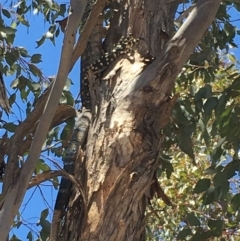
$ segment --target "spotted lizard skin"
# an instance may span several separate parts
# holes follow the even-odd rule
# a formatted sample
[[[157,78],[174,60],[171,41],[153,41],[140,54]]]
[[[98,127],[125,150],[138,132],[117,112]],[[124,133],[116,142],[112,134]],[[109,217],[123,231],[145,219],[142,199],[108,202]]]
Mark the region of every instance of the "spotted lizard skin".
[[[64,169],[69,175],[74,175],[75,162],[79,147],[83,148],[85,142],[87,137],[88,131],[89,126],[91,121],[92,107],[92,103],[91,98],[89,87],[89,79],[88,72],[90,71],[93,73],[95,81],[101,81],[102,75],[104,71],[108,68],[111,63],[115,61],[118,57],[125,54],[130,55],[132,51],[134,44],[139,40],[130,35],[129,36],[121,38],[110,53],[103,54],[99,57],[99,52],[93,50],[94,48],[89,41],[89,43],[82,57],[81,72],[81,94],[83,114],[78,115],[73,136],[69,143],[64,161]],[[71,195],[72,182],[67,177],[63,177],[61,181],[60,187],[55,206],[51,229],[50,241],[57,241],[59,236],[59,228],[62,222],[64,223],[65,213],[68,207],[69,199]],[[102,45],[102,42],[100,38],[100,45]]]
[[[91,119],[90,113],[83,108],[82,112],[77,114],[74,131],[66,149],[66,155],[63,160],[64,164],[64,170],[70,175],[74,175],[75,161],[77,157],[79,148],[84,146],[87,138],[88,130]],[[50,241],[58,241],[59,229],[63,220],[63,218],[68,205],[69,199],[71,195],[72,182],[67,176],[63,176],[60,184],[59,191],[57,195],[52,222],[50,237]]]
[[[88,72],[90,71],[93,73],[95,81],[101,81],[102,75],[104,71],[108,68],[110,64],[114,62],[119,56],[127,54],[127,55],[131,55],[134,46],[139,40],[138,38],[134,38],[133,35],[130,35],[126,37],[122,37],[110,53],[106,53],[101,56],[91,64],[90,64],[86,67],[82,65],[81,74],[82,72],[81,91],[82,105],[87,109],[91,110],[92,109],[92,105],[90,92],[89,87],[89,81]],[[92,53],[90,49],[90,54],[93,54]]]
[[[69,142],[68,146],[66,150],[66,155],[64,159],[63,158],[64,168],[63,166],[64,171],[70,175],[74,176],[75,162],[78,154],[79,148],[83,148],[85,144],[87,138],[89,126],[91,121],[91,113],[89,110],[89,106],[84,107],[84,105],[82,105],[81,113],[77,114],[74,131],[72,137]],[[55,204],[50,233],[50,241],[58,241],[62,233],[62,229],[65,225],[67,208],[68,208],[69,200],[71,196],[72,183],[73,182],[63,175],[60,185]],[[90,0],[86,7],[81,25],[82,27],[86,23],[91,12],[92,5],[97,1],[95,0]]]

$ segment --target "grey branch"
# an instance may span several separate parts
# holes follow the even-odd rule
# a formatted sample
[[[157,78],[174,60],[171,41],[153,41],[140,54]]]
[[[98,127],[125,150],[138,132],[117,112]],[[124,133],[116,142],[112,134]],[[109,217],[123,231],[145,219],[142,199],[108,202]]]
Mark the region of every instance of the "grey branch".
[[[24,195],[26,191],[37,161],[40,155],[42,147],[57,107],[58,102],[60,98],[66,80],[70,69],[70,60],[72,56],[76,33],[78,27],[88,0],[71,0],[71,6],[74,10],[72,14],[70,15],[64,39],[58,73],[56,80],[53,84],[51,90],[50,95],[46,104],[31,146],[28,158],[27,159],[18,178],[15,183],[8,187],[8,191],[4,199],[0,213],[0,226],[1,240],[6,240],[11,226],[14,218],[18,211],[23,199]]]

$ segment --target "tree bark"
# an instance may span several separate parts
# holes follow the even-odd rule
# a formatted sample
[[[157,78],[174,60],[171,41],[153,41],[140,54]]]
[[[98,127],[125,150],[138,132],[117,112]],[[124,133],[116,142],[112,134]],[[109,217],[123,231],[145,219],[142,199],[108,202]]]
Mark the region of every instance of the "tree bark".
[[[85,198],[81,197],[80,192],[75,188],[71,199],[69,208],[71,225],[63,231],[67,234],[68,240],[129,240],[145,240],[145,221],[144,216],[146,208],[152,196],[149,189],[154,182],[154,174],[159,164],[158,158],[164,138],[161,131],[169,121],[172,109],[179,95],[171,96],[175,79],[192,52],[213,20],[220,5],[221,0],[203,0],[198,2],[181,28],[174,34],[174,18],[179,2],[161,0],[155,1],[133,0],[124,0],[119,4],[114,5],[118,10],[111,19],[110,26],[105,41],[105,48],[109,50],[119,36],[126,36],[130,33],[142,39],[136,47],[133,59],[125,56],[112,63],[105,72],[101,83],[92,83],[92,98],[101,98],[96,100],[96,111],[93,116],[93,122],[90,129],[85,153],[81,151],[76,166],[76,177],[80,179],[85,189]],[[154,61],[150,64],[143,60],[149,56],[155,57]]]

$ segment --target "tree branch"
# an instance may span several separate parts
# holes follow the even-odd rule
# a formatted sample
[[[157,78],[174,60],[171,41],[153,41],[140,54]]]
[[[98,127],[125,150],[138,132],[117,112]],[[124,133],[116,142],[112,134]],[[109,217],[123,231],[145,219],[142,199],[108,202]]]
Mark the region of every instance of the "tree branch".
[[[20,156],[27,151],[28,151],[31,145],[33,137],[37,128],[39,118],[42,114],[45,105],[50,92],[48,89],[38,100],[34,109],[28,116],[25,120],[18,125],[14,134],[7,142],[7,148],[1,150],[2,155],[8,154],[7,169],[5,172],[3,187],[3,194],[5,194],[9,187],[14,181],[15,173],[18,168],[18,164],[17,162],[19,154]],[[50,129],[60,124],[65,120],[71,117],[75,117],[75,109],[71,106],[63,104],[59,104],[50,127]],[[21,143],[21,145],[18,144]]]
[[[29,189],[35,186],[40,184],[41,183],[51,179],[58,176],[62,176],[63,174],[62,170],[58,170],[60,171],[48,171],[44,172],[32,177],[30,182],[28,186],[28,190]]]
[[[164,50],[157,59],[142,72],[140,76],[136,76],[130,85],[120,93],[116,98],[120,102],[126,97],[132,93],[136,91],[140,90],[145,86],[149,85],[151,81],[155,80],[157,85],[157,89],[162,89],[161,93],[167,93],[166,89],[171,91],[171,87],[175,81],[177,76],[185,63],[189,58],[192,52],[199,42],[207,29],[211,24],[214,19],[221,2],[221,0],[202,0],[197,2],[197,3],[185,22],[173,37],[168,44],[165,51]],[[165,78],[162,77],[167,77],[167,82]]]
[[[15,131],[14,135],[10,138],[8,146],[8,158],[7,163],[8,163],[6,172],[5,173],[5,180],[3,186],[3,193],[5,196],[7,189],[8,191],[9,187],[14,181],[15,174],[14,174],[18,167],[17,161],[18,159],[18,155],[21,155],[21,149],[24,145],[19,146],[21,145],[18,144],[23,142],[25,136],[29,135],[33,129],[35,124],[39,119],[43,111],[47,99],[49,95],[49,90],[47,90],[39,99],[35,106],[34,110],[32,111],[24,121],[19,124]],[[9,151],[10,149],[11,147],[11,151]],[[27,141],[26,139],[25,142]]]
[[[87,0],[71,0],[71,9],[73,9],[73,13],[70,15],[64,39],[58,73],[55,81],[52,86],[50,94],[41,118],[32,143],[28,157],[17,180],[17,182],[12,184],[9,188],[2,204],[2,207],[0,211],[0,231],[2,240],[6,240],[12,223],[15,216],[18,211],[22,201],[38,159],[45,139],[50,126],[51,122],[56,110],[58,102],[61,96],[62,91],[66,81],[70,68],[70,60],[72,56],[76,33],[78,27],[87,3]]]

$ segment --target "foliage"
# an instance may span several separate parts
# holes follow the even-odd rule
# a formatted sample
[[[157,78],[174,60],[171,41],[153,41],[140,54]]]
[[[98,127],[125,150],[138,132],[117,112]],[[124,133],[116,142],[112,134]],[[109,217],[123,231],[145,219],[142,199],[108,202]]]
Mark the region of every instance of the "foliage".
[[[229,51],[229,46],[237,47],[234,41],[236,31],[234,26],[230,24],[230,17],[226,11],[228,6],[223,3],[214,22],[180,74],[175,87],[175,93],[182,93],[173,110],[171,123],[164,129],[165,139],[165,150],[160,158],[159,179],[164,190],[173,203],[173,207],[167,207],[161,199],[155,199],[149,212],[153,213],[149,219],[149,240],[205,240],[210,239],[215,240],[228,240],[230,237],[237,241],[240,232],[239,219],[239,172],[240,162],[238,154],[239,150],[239,101],[240,73],[237,68],[239,63]],[[169,215],[161,215],[162,212]],[[189,156],[184,155],[180,150]],[[167,170],[166,175],[163,170]]]
[[[230,47],[237,47],[233,40],[239,32],[231,21],[229,10],[233,7],[240,12],[240,2],[225,1],[221,6],[214,22],[208,30],[177,79],[174,94],[181,93],[173,111],[171,121],[162,132],[165,136],[164,148],[159,158],[159,167],[158,174],[160,183],[173,205],[168,207],[161,199],[154,198],[148,211],[147,232],[148,240],[226,240],[230,237],[239,240],[240,199],[239,178],[240,161],[238,156],[240,137],[239,100],[240,80],[239,63],[229,51]],[[58,17],[64,18],[68,8],[68,4],[59,4],[50,0],[46,1],[45,0],[11,2],[7,5],[1,6],[0,23],[0,70],[6,75],[15,76],[11,84],[10,99],[10,104],[18,106],[21,99],[25,107],[24,118],[33,109],[41,95],[50,84],[49,78],[44,75],[38,65],[41,61],[41,53],[30,54],[26,48],[14,46],[14,41],[20,26],[31,27],[31,23],[27,19],[28,14],[42,15],[49,26],[48,31],[36,42],[39,53],[44,42],[49,40],[54,44],[60,33],[61,26],[55,22]],[[55,126],[49,133],[46,142],[46,149],[50,155],[63,156],[63,146],[59,144],[65,141],[74,123],[70,119],[65,126]],[[44,240],[48,237],[50,224],[48,220],[49,210],[42,210],[38,224],[40,230],[37,235],[29,230],[27,240],[35,240],[35,235]],[[20,121],[21,114],[15,122],[5,120],[2,116],[0,127],[5,133],[9,139]],[[69,89],[71,83],[69,79],[63,94],[62,103],[75,104]],[[36,175],[51,168],[46,161],[41,159],[36,169]],[[23,223],[20,214],[16,217],[13,227],[19,229]],[[189,7],[190,1],[179,6],[179,16]],[[10,240],[19,240],[14,233]],[[57,179],[51,180],[56,187]],[[176,29],[182,24],[178,22]]]

